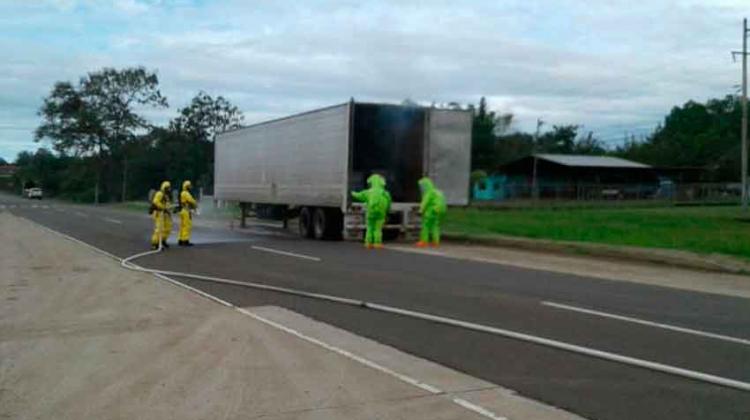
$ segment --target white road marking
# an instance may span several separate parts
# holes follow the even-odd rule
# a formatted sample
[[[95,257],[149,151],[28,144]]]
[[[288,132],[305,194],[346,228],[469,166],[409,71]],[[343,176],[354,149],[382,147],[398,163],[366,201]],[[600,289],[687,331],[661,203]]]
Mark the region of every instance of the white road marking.
[[[609,352],[534,335],[427,313],[415,311],[379,304],[328,295],[319,294],[298,290],[260,284],[255,284],[186,273],[181,273],[162,271],[171,275],[195,278],[210,281],[254,288],[279,291],[285,293],[341,303],[414,318],[491,334],[597,358],[626,365],[634,366],[664,373],[744,391],[750,391],[750,383],[697,371]],[[81,244],[103,254],[110,256],[124,265],[126,261],[154,251],[146,252],[122,259],[94,246],[65,234],[51,229],[26,218],[46,230]],[[145,269],[134,264],[130,263],[136,270],[148,272],[182,287],[188,288],[216,301],[238,309],[237,307],[216,297],[196,290],[182,283],[160,274],[159,270]]]
[[[110,218],[104,218],[105,221],[116,224],[122,224],[123,222],[119,220]]]
[[[191,291],[217,303],[231,308],[258,321],[343,356],[405,382],[434,395],[443,395],[448,393],[436,387],[390,369],[370,360],[302,333],[286,326],[265,318],[250,311],[215,296],[159,273],[153,273],[153,275],[174,285]],[[504,418],[483,407],[460,398],[450,398],[451,401],[460,406],[492,420],[508,420]],[[43,229],[91,249],[117,261],[124,260],[102,249],[66,234],[57,231],[37,223]]]
[[[88,215],[84,213],[77,211],[75,211],[74,214],[81,217],[88,217]]]
[[[630,317],[619,315],[563,304],[543,300],[542,305],[548,306],[571,311],[623,321],[669,330],[710,338],[746,345],[750,346],[750,340],[692,329],[666,324]]]
[[[34,209],[38,208],[38,205],[34,204],[30,206],[32,207],[30,208],[34,208]]]
[[[321,261],[321,258],[302,254],[299,254],[291,252],[258,246],[253,246],[250,248],[257,250],[282,255],[304,259],[317,262]]]
[[[49,206],[47,205],[42,205],[41,208],[44,209],[49,209]]]
[[[499,416],[492,412],[480,406],[461,398],[454,398],[453,402],[469,410],[494,420],[507,420],[506,417]]]
[[[2,204],[4,205],[0,205],[0,209],[5,209],[6,207],[6,205]]]

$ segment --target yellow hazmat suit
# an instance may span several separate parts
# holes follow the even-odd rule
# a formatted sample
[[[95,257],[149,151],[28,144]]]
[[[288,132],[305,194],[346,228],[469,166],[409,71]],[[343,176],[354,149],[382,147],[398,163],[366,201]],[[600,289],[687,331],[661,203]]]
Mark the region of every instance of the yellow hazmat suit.
[[[172,231],[172,222],[170,210],[171,199],[170,198],[170,191],[171,185],[168,180],[161,183],[160,191],[157,191],[152,200],[152,217],[154,221],[154,231],[151,239],[151,243],[154,248],[158,247],[160,240],[163,247],[168,248],[167,240]]]
[[[178,244],[181,246],[190,246],[194,245],[190,241],[190,236],[192,228],[192,211],[197,207],[197,203],[189,190],[191,189],[192,185],[190,181],[184,181],[182,185],[182,189],[179,200],[180,200],[180,227]]]

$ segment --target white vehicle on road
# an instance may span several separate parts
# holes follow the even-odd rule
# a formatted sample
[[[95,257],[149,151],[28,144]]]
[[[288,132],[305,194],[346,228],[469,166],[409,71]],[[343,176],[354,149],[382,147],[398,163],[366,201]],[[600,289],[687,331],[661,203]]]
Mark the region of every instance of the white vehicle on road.
[[[26,198],[33,199],[37,199],[41,200],[43,197],[43,192],[41,188],[36,187],[34,188],[29,188],[25,190],[25,194]]]

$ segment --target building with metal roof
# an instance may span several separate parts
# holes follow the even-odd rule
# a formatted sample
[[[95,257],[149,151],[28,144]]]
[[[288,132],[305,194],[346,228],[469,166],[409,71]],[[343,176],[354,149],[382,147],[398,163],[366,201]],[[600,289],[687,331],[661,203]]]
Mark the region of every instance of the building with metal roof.
[[[497,190],[504,190],[507,195],[527,195],[542,198],[569,198],[573,199],[588,198],[643,198],[656,193],[659,186],[659,179],[656,169],[645,164],[611,156],[596,156],[553,154],[535,154],[501,165],[497,170],[497,175],[502,176],[506,183]]]
[[[572,167],[585,167],[616,168],[650,168],[650,166],[645,164],[640,163],[620,158],[607,156],[568,155],[562,154],[535,154],[530,156],[534,157],[561,165]]]

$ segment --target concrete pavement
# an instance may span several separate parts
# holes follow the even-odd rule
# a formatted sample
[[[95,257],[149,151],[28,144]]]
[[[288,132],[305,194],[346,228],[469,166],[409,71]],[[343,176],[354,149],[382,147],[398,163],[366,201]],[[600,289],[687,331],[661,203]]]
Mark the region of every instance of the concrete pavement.
[[[149,275],[123,270],[116,262],[44,230],[28,221],[0,212],[0,298],[4,302],[0,309],[0,418],[123,418],[197,419],[212,418],[327,419],[485,419],[502,410],[495,418],[576,419],[570,414],[520,397],[498,387],[273,306],[248,309],[253,318]],[[441,387],[441,393],[429,392],[394,375],[402,375]],[[312,339],[304,340],[267,323],[283,326]],[[340,352],[322,347],[314,342],[320,340]],[[385,372],[372,367],[385,367]]]

